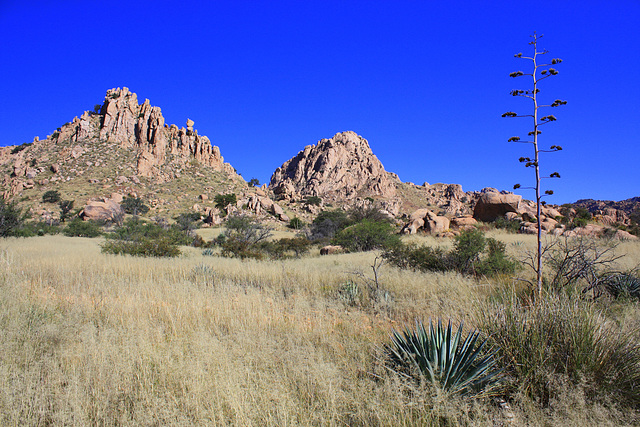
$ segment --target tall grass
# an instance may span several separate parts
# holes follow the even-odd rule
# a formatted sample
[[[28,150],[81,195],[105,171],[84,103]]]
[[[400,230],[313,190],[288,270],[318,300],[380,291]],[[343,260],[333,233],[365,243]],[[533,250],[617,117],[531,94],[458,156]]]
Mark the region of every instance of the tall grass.
[[[382,267],[380,283],[390,296],[385,305],[348,306],[340,299],[338,290],[348,281],[359,282],[372,275],[373,252],[264,262],[202,256],[198,248],[184,248],[183,256],[173,259],[148,259],[101,254],[99,239],[46,236],[26,239],[3,239],[0,247],[0,425],[363,425],[486,425],[505,422],[504,415],[491,401],[464,401],[417,392],[379,366],[380,348],[389,341],[390,331],[432,317],[452,318],[474,328],[489,296],[495,295],[495,286],[453,274],[423,274]],[[570,414],[573,420],[602,424],[630,422],[628,416],[607,408],[596,410],[586,397]],[[532,420],[561,425],[560,419],[527,399],[515,404],[512,424],[526,424]],[[627,306],[617,312],[615,322],[604,317],[599,320],[630,331],[640,323],[637,311]]]

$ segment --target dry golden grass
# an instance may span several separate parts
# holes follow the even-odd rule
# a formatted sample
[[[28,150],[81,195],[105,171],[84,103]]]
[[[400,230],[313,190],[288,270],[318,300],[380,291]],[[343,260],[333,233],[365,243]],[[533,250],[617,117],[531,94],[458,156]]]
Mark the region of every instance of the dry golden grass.
[[[346,307],[338,297],[338,289],[349,280],[358,283],[364,293],[375,253],[361,253],[265,262],[202,256],[199,250],[187,248],[179,259],[146,259],[101,254],[98,240],[49,236],[25,239],[0,240],[0,420],[1,425],[379,425],[502,424],[505,416],[490,402],[452,401],[443,397],[411,393],[381,369],[375,357],[391,331],[415,320],[439,316],[473,322],[473,313],[493,287],[455,274],[421,274],[382,266],[380,283],[391,295],[385,304],[373,305],[365,298],[362,306]],[[550,425],[564,425],[536,408],[516,407],[515,425],[541,421]],[[571,416],[579,423],[607,420],[611,413],[578,408]],[[530,248],[534,238],[499,234],[499,238],[517,239]],[[640,260],[638,244],[625,244],[624,249]],[[626,307],[629,326],[639,323],[636,312]],[[431,245],[441,243],[434,239],[422,238]]]

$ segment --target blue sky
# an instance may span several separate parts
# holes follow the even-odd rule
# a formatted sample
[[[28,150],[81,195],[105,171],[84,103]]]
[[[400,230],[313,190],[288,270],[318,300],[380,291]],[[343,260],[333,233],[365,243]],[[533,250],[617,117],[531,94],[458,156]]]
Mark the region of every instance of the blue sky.
[[[350,129],[365,137],[387,170],[397,173],[403,181],[460,183],[465,191],[491,187],[510,190],[514,183],[533,184],[532,170],[524,168],[516,159],[531,155],[529,145],[507,143],[509,137],[530,131],[528,120],[500,118],[503,111],[530,112],[530,102],[508,95],[511,89],[526,88],[527,80],[508,78],[510,71],[527,70],[528,62],[512,57],[517,52],[529,53],[530,33],[544,34],[540,46],[563,60],[558,75],[541,83],[541,100],[567,99],[568,105],[551,111],[559,120],[543,127],[542,145],[562,145],[565,151],[546,155],[541,162],[544,173],[559,172],[563,178],[544,183],[556,193],[547,201],[561,204],[583,198],[620,200],[640,195],[640,0],[471,2],[397,1],[162,1],[26,1],[0,0],[0,81],[0,147],[44,138],[59,126],[102,102],[107,89],[125,86],[162,109],[166,122],[182,126],[190,117],[201,135],[207,135],[246,180],[254,177],[266,183],[275,169],[308,145]],[[530,199],[534,195],[525,189],[518,193]]]

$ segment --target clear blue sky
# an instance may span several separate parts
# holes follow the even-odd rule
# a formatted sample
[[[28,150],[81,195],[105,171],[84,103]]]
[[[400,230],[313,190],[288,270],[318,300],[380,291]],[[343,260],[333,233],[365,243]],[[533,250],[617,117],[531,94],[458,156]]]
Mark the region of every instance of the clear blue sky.
[[[403,181],[460,183],[465,191],[491,187],[510,190],[514,183],[532,184],[532,173],[516,160],[531,153],[528,145],[506,143],[509,137],[530,131],[528,120],[500,118],[504,111],[530,112],[530,104],[524,99],[511,97],[508,92],[529,82],[508,77],[509,72],[527,68],[527,61],[512,57],[517,52],[529,53],[530,33],[545,34],[540,45],[564,60],[556,77],[543,81],[542,100],[566,99],[568,105],[551,111],[559,120],[543,127],[542,144],[563,146],[564,152],[546,155],[541,163],[546,174],[557,170],[563,178],[544,183],[556,193],[548,202],[563,203],[585,198],[619,200],[640,195],[640,1],[439,1],[179,1],[40,1],[0,0],[0,147],[40,139],[103,100],[107,89],[125,86],[162,109],[166,122],[182,126],[189,117],[201,135],[208,135],[224,156],[248,181],[253,176],[266,183],[275,169],[308,145],[350,129],[365,137],[388,171],[396,172]],[[534,196],[526,190],[519,193],[529,199]]]

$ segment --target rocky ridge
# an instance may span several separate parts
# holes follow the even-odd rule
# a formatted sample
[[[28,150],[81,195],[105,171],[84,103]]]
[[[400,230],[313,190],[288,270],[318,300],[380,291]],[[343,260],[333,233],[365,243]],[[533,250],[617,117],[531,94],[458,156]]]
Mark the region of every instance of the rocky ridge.
[[[372,151],[367,140],[352,131],[342,132],[307,147],[274,171],[268,188],[250,188],[205,136],[199,136],[192,120],[187,119],[185,127],[167,125],[159,107],[151,106],[149,99],[140,104],[136,95],[125,87],[107,91],[103,104],[62,126],[45,140],[34,139],[33,143],[10,147],[0,147],[0,167],[4,172],[0,187],[3,197],[30,201],[32,212],[51,218],[56,208],[44,206],[40,200],[44,192],[51,189],[60,190],[64,198],[84,203],[84,217],[105,219],[122,214],[117,207],[123,195],[140,196],[152,207],[151,215],[189,211],[200,212],[209,224],[218,224],[222,221],[212,201],[215,194],[234,193],[238,196],[237,203],[227,208],[227,213],[248,211],[266,220],[285,223],[295,215],[309,222],[323,209],[353,207],[374,204],[389,216],[405,224],[403,231],[411,234],[421,231],[445,235],[474,226],[477,220],[492,221],[498,218],[520,221],[521,232],[536,233],[534,205],[520,196],[490,188],[477,192],[464,192],[459,184],[423,184],[403,183],[396,174],[387,171]],[[640,207],[640,197],[622,202],[584,200],[576,203],[589,209],[603,225],[629,225],[629,215]],[[549,205],[543,208],[543,232],[558,234],[566,232],[557,219],[562,216],[557,208]],[[322,200],[319,207],[304,201],[314,195]],[[571,231],[597,234],[598,230]]]
[[[218,147],[212,145],[207,136],[199,136],[192,120],[187,120],[186,128],[166,124],[160,108],[151,105],[148,99],[139,104],[137,95],[125,87],[108,90],[102,104],[92,112],[87,111],[60,127],[45,139],[34,138],[32,143],[0,148],[0,170],[4,171],[0,184],[0,193],[7,199],[20,199],[37,214],[48,207],[38,200],[45,191],[57,190],[67,199],[76,200],[76,204],[102,200],[114,193],[144,197],[156,212],[181,210],[195,202],[197,195],[204,193],[233,192],[247,188],[246,183],[223,158]]]

